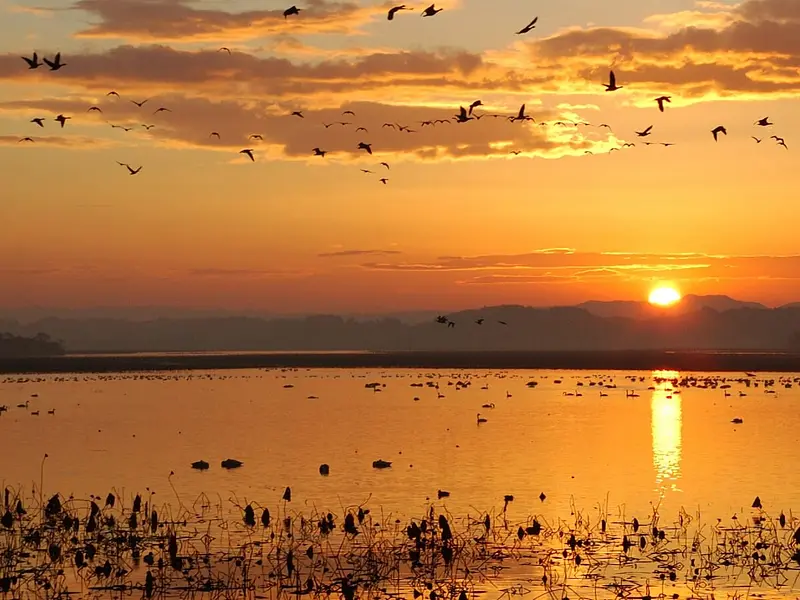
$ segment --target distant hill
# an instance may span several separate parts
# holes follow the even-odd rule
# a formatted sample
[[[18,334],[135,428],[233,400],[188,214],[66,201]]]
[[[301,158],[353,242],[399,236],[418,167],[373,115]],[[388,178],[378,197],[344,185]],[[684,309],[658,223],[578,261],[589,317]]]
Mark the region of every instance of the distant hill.
[[[59,343],[51,339],[47,334],[39,333],[31,337],[18,336],[8,333],[0,333],[0,358],[22,358],[63,355],[65,351],[64,347]]]
[[[267,319],[248,317],[212,318],[166,318],[142,321],[118,319],[76,319],[50,318],[16,326],[11,330],[17,335],[30,336],[43,332],[64,342],[69,352],[196,351],[302,351],[363,350],[386,351],[510,350],[523,351],[646,350],[708,350],[775,351],[800,349],[800,308],[769,309],[757,304],[743,303],[743,307],[720,310],[712,307],[731,306],[729,299],[716,299],[699,309],[635,313],[638,316],[601,316],[581,307],[534,308],[519,306],[500,306],[462,311],[446,315],[456,326],[449,327],[430,320],[411,324],[394,318],[359,319],[331,316]],[[483,318],[481,326],[474,322]]]
[[[576,306],[582,308],[595,315],[603,317],[621,317],[637,319],[651,318],[665,314],[696,312],[707,308],[720,312],[745,308],[769,310],[766,306],[761,303],[740,301],[724,295],[708,295],[704,296],[692,295],[685,295],[678,304],[666,310],[643,301],[589,301]]]

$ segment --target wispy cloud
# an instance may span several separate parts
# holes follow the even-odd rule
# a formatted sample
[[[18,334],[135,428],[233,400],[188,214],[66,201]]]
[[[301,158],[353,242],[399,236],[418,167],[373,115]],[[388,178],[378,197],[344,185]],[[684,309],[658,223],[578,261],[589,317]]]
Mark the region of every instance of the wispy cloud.
[[[345,250],[321,253],[316,256],[326,258],[346,257],[363,256],[385,256],[402,254],[402,251],[396,250],[366,249],[368,250],[360,249],[351,249]]]

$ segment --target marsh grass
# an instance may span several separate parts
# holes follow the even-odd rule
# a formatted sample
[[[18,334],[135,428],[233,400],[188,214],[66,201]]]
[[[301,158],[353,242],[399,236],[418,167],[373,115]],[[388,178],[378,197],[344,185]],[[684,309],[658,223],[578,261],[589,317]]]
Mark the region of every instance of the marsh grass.
[[[681,509],[669,523],[655,510],[640,520],[601,506],[585,513],[573,508],[569,517],[552,522],[534,514],[523,522],[508,522],[504,509],[464,516],[449,514],[444,503],[431,504],[419,518],[401,520],[366,505],[339,508],[334,512],[311,509],[304,513],[293,510],[291,501],[279,500],[269,506],[201,495],[189,506],[175,492],[175,502],[157,502],[153,493],[126,497],[114,490],[105,498],[80,499],[5,488],[0,523],[0,594],[4,599],[107,598],[234,598],[265,599],[308,596],[315,599],[398,598],[429,600],[471,600],[474,596],[508,600],[512,597],[574,599],[620,598],[642,600],[760,596],[795,597],[800,593],[800,522],[791,515],[774,518],[759,508],[744,516],[709,521]]]

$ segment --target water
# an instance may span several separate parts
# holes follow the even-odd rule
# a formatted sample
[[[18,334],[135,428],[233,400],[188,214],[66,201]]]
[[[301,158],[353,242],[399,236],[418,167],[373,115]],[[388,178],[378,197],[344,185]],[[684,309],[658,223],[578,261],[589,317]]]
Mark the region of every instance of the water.
[[[293,489],[293,506],[335,510],[364,503],[376,510],[399,517],[420,514],[441,488],[452,494],[440,502],[456,515],[502,508],[504,494],[514,494],[508,518],[539,514],[552,519],[569,518],[573,507],[595,514],[606,503],[611,514],[648,516],[657,504],[661,513],[673,517],[681,506],[712,518],[747,513],[756,494],[770,513],[800,509],[800,486],[793,484],[800,455],[799,384],[786,388],[787,375],[758,374],[759,387],[732,381],[730,390],[684,387],[676,394],[671,383],[653,380],[654,373],[509,371],[505,372],[453,372],[340,370],[264,371],[253,370],[133,375],[11,377],[0,383],[0,404],[10,408],[0,416],[0,485],[38,486],[44,453],[44,490],[83,497],[106,494],[112,487],[128,497],[149,487],[165,502],[177,494],[186,502],[202,494],[277,505],[286,485]],[[221,470],[220,461],[229,457],[245,462],[241,470]],[[190,463],[203,458],[212,465],[207,473],[190,470]],[[391,469],[374,470],[371,463],[378,458],[394,462]],[[437,383],[440,389],[411,387],[411,383]],[[364,386],[371,381],[386,385],[378,393]],[[775,379],[774,393],[765,393],[764,380]],[[330,464],[330,476],[319,476],[321,463]],[[657,372],[655,376],[684,377],[691,374]],[[704,379],[731,375],[693,374]],[[457,390],[458,380],[472,384]],[[477,424],[478,412],[489,421]],[[29,401],[27,410],[16,406]]]

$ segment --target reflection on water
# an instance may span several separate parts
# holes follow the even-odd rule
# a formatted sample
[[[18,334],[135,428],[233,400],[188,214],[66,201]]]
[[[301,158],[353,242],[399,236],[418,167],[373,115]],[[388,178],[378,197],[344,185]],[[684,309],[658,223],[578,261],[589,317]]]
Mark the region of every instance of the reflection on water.
[[[651,408],[652,447],[657,489],[665,489],[678,490],[677,485],[681,475],[681,445],[682,423],[681,397],[679,391],[673,383],[679,378],[679,373],[675,371],[653,371],[654,389],[652,395]]]

